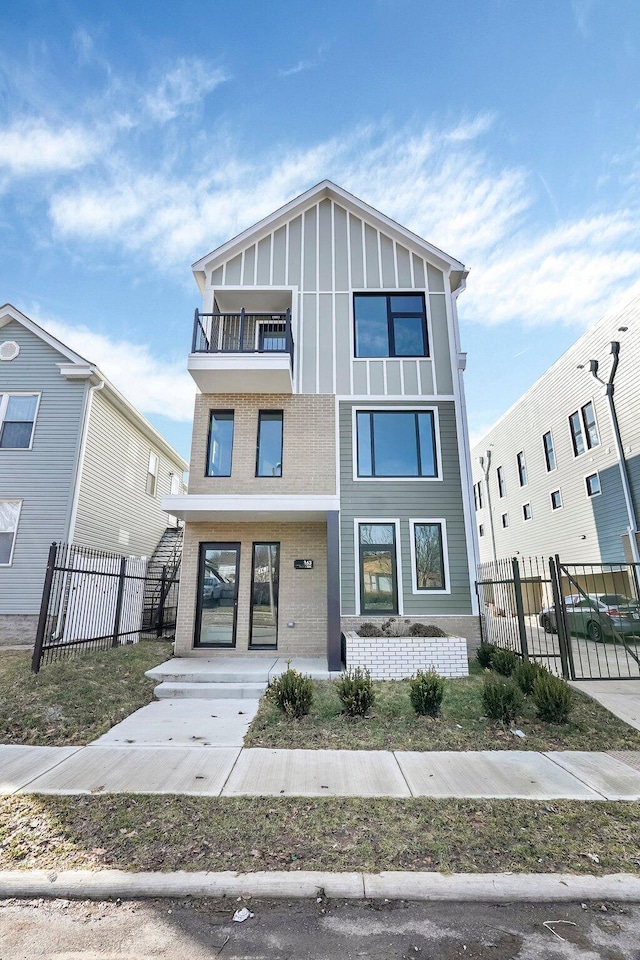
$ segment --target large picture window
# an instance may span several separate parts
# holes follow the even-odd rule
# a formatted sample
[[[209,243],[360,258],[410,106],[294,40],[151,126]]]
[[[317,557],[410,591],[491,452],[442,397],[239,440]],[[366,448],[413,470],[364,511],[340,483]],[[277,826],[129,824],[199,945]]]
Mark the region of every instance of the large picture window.
[[[258,426],[256,476],[263,477],[282,477],[283,425],[283,411],[262,411],[259,413]]]
[[[411,527],[411,538],[413,585],[414,593],[429,592],[433,591],[442,592],[447,591],[447,568],[445,523],[441,520],[414,520],[409,522]]]
[[[0,500],[0,566],[7,566],[11,564],[12,560],[22,501],[16,500]]]
[[[38,394],[0,394],[0,449],[29,449],[31,445],[38,401]]]
[[[234,411],[211,411],[210,418],[207,466],[207,476],[222,477],[227,477],[231,476],[233,438],[234,432]]]
[[[425,303],[424,294],[354,294],[355,350],[355,357],[424,357],[429,356]]]
[[[358,411],[356,415],[357,449],[357,476],[363,478],[375,477],[384,478],[420,477],[435,478],[438,472],[434,411]]]
[[[396,557],[396,528],[394,523],[384,523],[369,522],[358,524],[358,538],[360,569],[360,613],[374,615],[398,614],[397,562]]]

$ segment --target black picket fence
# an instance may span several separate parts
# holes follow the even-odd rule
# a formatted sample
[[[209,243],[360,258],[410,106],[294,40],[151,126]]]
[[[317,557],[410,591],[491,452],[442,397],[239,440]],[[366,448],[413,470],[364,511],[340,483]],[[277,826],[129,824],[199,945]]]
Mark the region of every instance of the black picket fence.
[[[37,673],[42,665],[89,650],[105,650],[125,643],[135,643],[143,637],[172,637],[175,631],[179,583],[179,563],[150,572],[147,558],[127,557],[72,544],[54,543],[50,547],[31,670]]]

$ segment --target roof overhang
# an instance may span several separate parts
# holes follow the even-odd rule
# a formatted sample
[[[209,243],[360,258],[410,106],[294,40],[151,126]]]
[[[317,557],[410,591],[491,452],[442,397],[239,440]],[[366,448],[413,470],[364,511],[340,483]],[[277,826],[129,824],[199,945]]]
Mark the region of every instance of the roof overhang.
[[[162,510],[188,522],[262,522],[273,521],[282,522],[325,521],[329,513],[336,512],[340,510],[340,500],[339,496],[269,495],[230,495],[189,494],[180,496],[167,496],[162,498]]]

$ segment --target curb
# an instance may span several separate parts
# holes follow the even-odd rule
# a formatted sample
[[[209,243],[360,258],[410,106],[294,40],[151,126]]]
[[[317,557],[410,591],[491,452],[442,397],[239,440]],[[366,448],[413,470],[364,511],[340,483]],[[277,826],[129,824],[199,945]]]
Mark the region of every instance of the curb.
[[[238,897],[307,899],[323,893],[329,898],[352,899],[400,899],[420,901],[497,902],[526,902],[596,900],[614,900],[620,902],[640,902],[640,874],[617,874],[601,876],[562,874],[461,874],[386,872],[375,874],[301,871],[261,872],[244,874],[231,872],[131,872],[115,870],[93,871],[33,871],[0,871],[0,899],[41,897],[88,900],[176,897]]]

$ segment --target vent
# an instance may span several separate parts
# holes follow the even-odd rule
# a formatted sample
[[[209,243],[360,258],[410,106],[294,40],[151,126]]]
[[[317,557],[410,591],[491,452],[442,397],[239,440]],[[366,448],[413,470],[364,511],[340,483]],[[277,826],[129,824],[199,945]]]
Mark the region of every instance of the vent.
[[[5,361],[12,361],[19,355],[20,349],[19,345],[14,341],[5,341],[0,344],[0,360]]]

